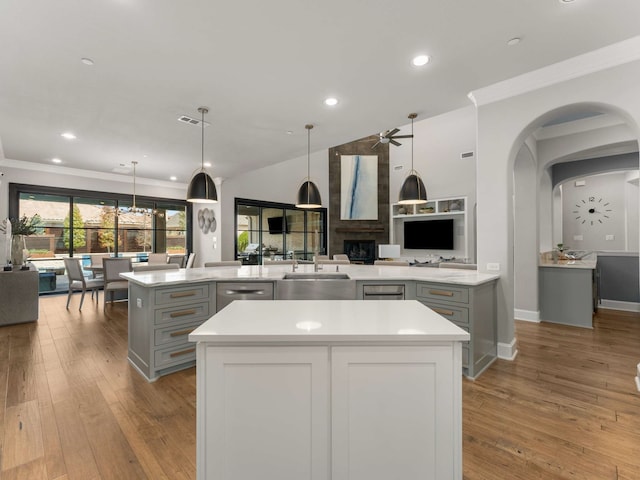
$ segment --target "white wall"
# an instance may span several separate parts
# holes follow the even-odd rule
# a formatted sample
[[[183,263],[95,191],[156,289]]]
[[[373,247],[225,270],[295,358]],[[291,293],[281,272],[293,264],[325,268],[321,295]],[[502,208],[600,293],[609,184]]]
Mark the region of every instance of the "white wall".
[[[640,243],[640,225],[637,223],[640,222],[640,190],[639,186],[640,172],[628,172],[626,176],[625,191],[626,197],[625,201],[627,210],[627,230],[626,234],[627,238],[626,251],[638,251]]]
[[[232,260],[234,256],[235,233],[234,229],[235,215],[234,208],[235,198],[241,198],[291,204],[295,204],[297,200],[297,192],[300,186],[307,176],[307,156],[300,157],[263,168],[226,180],[222,184],[222,197],[220,216],[222,220],[219,241],[221,240],[221,260]],[[328,183],[328,149],[311,153],[310,160],[310,177],[320,190],[323,206],[328,207],[329,194]]]
[[[476,115],[475,108],[471,106],[434,117],[414,122],[414,167],[423,179],[427,190],[428,198],[467,197],[467,226],[466,250],[470,259],[475,260],[474,206],[476,202],[475,186],[476,176],[475,154],[472,158],[460,159],[460,153],[476,150]],[[390,203],[397,202],[400,188],[411,167],[411,139],[403,139],[401,147],[390,145]],[[411,134],[411,123],[397,127],[402,129],[398,135]],[[402,170],[396,170],[397,166],[403,166]]]
[[[84,170],[38,164],[27,162],[6,159],[0,161],[0,169],[4,174],[0,181],[0,219],[8,217],[8,184],[13,183],[47,186],[102,192],[133,194],[133,179],[131,175],[108,174]],[[149,196],[173,199],[182,199],[186,198],[187,185],[170,182],[160,181],[136,177],[136,195]]]
[[[473,96],[478,103],[477,195],[478,207],[478,260],[480,271],[486,271],[486,263],[499,263],[501,277],[498,287],[498,330],[499,352],[503,357],[516,354],[513,316],[514,306],[513,254],[511,244],[513,225],[510,204],[510,195],[513,167],[516,155],[525,139],[533,132],[560,113],[563,108],[582,103],[589,104],[603,111],[617,114],[626,120],[637,137],[640,133],[640,97],[637,93],[637,86],[640,81],[640,61],[632,61],[619,66],[599,70],[596,64],[609,65],[610,54],[603,58],[599,54],[582,60],[591,62],[589,68],[577,69],[574,62],[549,66],[548,75],[537,72],[524,79],[516,79],[520,88],[527,83],[523,80],[534,78],[553,79],[546,82],[546,87],[518,94],[515,86],[499,85],[495,88],[504,87],[504,96],[495,96],[492,100],[493,91],[484,96],[478,95]],[[559,75],[551,75],[567,65],[571,68]],[[568,80],[550,85],[559,78],[568,78]],[[593,72],[577,77],[579,71]]]

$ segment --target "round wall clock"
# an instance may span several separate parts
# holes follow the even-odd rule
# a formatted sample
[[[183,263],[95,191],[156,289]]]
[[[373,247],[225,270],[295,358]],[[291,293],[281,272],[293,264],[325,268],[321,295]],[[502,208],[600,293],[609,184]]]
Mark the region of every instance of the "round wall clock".
[[[605,220],[610,218],[610,212],[612,212],[612,208],[610,208],[610,203],[600,197],[590,196],[576,204],[576,209],[572,211],[577,216],[575,218],[577,222],[591,226],[604,223]]]

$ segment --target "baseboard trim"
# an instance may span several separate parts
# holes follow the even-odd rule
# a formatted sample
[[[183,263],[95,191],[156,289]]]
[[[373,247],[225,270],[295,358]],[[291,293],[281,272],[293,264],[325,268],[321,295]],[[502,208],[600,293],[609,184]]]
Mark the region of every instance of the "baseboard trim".
[[[603,299],[599,305],[603,308],[615,310],[618,310],[634,312],[640,312],[640,303],[632,302],[617,301],[613,300],[607,300]]]
[[[498,342],[497,346],[497,350],[498,358],[511,361],[515,360],[517,355],[516,340],[514,337],[510,343],[506,343]]]
[[[530,322],[540,323],[540,311],[532,311],[520,309],[514,309],[514,318],[517,320],[529,321]]]

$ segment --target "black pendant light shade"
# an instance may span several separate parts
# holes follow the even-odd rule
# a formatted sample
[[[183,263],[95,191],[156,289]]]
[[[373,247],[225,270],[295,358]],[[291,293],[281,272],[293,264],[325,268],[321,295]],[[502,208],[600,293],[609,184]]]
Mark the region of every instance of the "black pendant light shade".
[[[202,127],[201,146],[201,170],[194,175],[189,184],[187,192],[187,201],[197,203],[215,203],[218,201],[217,196],[217,192],[214,181],[212,179],[206,172],[204,168],[204,115],[209,112],[207,107],[201,107],[197,110],[202,114],[201,129]]]
[[[401,188],[399,195],[399,204],[421,204],[427,202],[427,192],[424,184],[418,173],[413,170],[405,180]]]
[[[423,204],[427,202],[427,192],[424,184],[420,176],[413,166],[413,123],[418,114],[412,113],[407,117],[411,119],[411,169],[400,190],[398,204]]]
[[[307,209],[319,208],[322,206],[320,193],[317,187],[310,179],[310,131],[314,126],[308,123],[305,127],[308,132],[308,144],[307,167],[307,179],[303,182],[298,191],[296,207],[299,208],[309,208]]]
[[[200,171],[194,175],[189,184],[187,194],[187,200],[191,202],[214,203],[218,201],[217,196],[217,192],[214,181],[212,179],[206,172]]]
[[[311,181],[307,179],[300,187],[298,191],[298,195],[297,200],[296,207],[301,208],[321,208],[321,197],[318,189],[316,185]]]

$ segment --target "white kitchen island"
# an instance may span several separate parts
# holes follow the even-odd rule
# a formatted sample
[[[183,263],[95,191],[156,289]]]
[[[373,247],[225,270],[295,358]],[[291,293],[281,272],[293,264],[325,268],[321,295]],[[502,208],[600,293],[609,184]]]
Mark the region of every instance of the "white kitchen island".
[[[433,480],[462,478],[461,342],[469,340],[469,334],[415,300],[392,302],[366,302],[355,300],[309,300],[265,301],[239,300],[223,309],[189,335],[189,340],[197,343],[197,478],[201,480],[260,479],[297,480],[386,480],[391,478]]]

